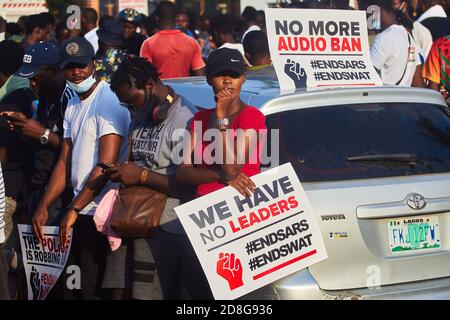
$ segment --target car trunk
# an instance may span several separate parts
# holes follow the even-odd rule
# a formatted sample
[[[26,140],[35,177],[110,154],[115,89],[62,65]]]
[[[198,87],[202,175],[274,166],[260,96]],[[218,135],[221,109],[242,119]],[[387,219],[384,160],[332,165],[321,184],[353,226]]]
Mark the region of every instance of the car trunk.
[[[340,181],[325,183],[305,183],[304,187],[319,222],[329,258],[308,268],[321,288],[327,290],[335,290],[370,287],[444,277],[450,276],[450,174],[429,174],[426,175],[362,180]],[[414,193],[421,195],[425,198],[426,204],[421,210],[412,209],[407,203],[407,196]],[[426,237],[422,237],[418,226],[428,224]],[[415,250],[397,250],[402,247],[409,247]],[[426,242],[429,247],[436,248],[423,248]]]
[[[444,106],[424,103],[379,102],[304,108],[271,114],[267,118],[268,128],[280,128],[279,141],[269,141],[271,146],[278,144],[280,163],[290,162],[303,185],[320,224],[329,258],[308,268],[322,289],[333,290],[364,288],[450,276],[450,120],[448,110]],[[418,205],[419,209],[412,209],[408,204],[412,206]]]

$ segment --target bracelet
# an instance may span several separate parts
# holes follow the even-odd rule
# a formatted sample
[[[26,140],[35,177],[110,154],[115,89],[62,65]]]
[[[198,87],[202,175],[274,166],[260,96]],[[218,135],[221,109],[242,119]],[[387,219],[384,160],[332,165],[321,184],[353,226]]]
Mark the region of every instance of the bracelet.
[[[68,211],[73,211],[77,213],[78,214],[80,213],[82,209],[78,208],[77,209],[74,205],[70,204],[67,208]]]
[[[140,183],[141,185],[145,185],[146,180],[149,170],[145,168],[141,174],[140,181]]]

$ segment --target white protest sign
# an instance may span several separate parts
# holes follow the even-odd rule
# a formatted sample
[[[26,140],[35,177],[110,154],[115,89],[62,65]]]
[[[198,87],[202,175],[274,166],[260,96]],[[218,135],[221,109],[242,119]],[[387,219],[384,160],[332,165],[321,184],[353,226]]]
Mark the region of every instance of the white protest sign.
[[[216,299],[235,299],[279,279],[327,258],[326,252],[321,233],[305,193],[290,163],[288,163],[252,177],[257,187],[252,197],[241,196],[233,187],[227,187],[175,208],[177,214],[195,250]]]
[[[369,48],[365,11],[342,10],[300,9],[285,9],[267,8],[266,13],[266,18],[268,38],[271,56],[279,82],[281,92],[292,92],[300,88],[319,88],[353,86],[370,86],[383,85],[371,62]]]
[[[42,12],[48,12],[48,8],[45,0],[0,0],[0,15],[8,21],[6,22],[15,22],[22,16],[26,16],[34,14],[38,14]]]
[[[63,248],[60,244],[58,238],[59,227],[55,227],[47,226],[43,227],[44,238],[41,244],[33,233],[31,225],[24,225],[18,224],[24,266],[26,274],[28,293],[28,300],[44,300],[56,282],[64,268],[68,258],[72,241],[72,228],[69,237],[69,243],[67,248]]]
[[[148,1],[146,0],[118,0],[118,10],[119,12],[126,8],[134,9],[140,13],[146,15],[148,15]]]

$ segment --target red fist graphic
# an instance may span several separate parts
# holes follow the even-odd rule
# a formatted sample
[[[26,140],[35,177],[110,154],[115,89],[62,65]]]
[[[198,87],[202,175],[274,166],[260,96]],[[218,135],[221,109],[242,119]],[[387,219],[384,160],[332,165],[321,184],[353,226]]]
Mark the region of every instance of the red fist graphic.
[[[219,253],[219,259],[217,262],[217,274],[227,280],[231,291],[243,285],[242,276],[242,266],[239,258],[235,258],[235,254],[231,253],[232,254],[226,253]]]

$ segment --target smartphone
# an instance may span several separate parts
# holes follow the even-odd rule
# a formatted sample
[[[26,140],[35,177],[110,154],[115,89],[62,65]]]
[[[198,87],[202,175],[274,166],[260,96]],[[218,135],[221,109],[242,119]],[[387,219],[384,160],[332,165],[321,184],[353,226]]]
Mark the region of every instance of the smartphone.
[[[0,113],[0,127],[5,127],[9,129],[10,129],[10,123],[14,121],[15,119],[6,113]]]
[[[6,113],[7,112],[5,112],[1,114],[2,117],[7,120],[13,122],[17,120],[17,117],[15,115]]]
[[[112,168],[113,166],[113,164],[101,162],[100,162],[96,164],[98,165],[97,166],[105,170],[108,169]]]

